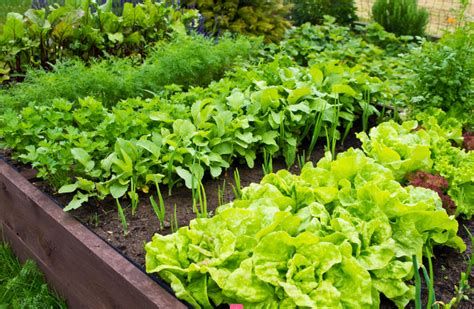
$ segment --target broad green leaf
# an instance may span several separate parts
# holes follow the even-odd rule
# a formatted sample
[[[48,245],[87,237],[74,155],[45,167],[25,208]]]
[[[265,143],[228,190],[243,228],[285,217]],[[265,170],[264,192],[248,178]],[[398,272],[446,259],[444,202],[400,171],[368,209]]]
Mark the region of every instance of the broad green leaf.
[[[311,76],[312,76],[312,79],[316,84],[321,85],[324,79],[324,77],[323,73],[320,69],[315,66],[312,66],[309,71]]]
[[[350,96],[355,97],[357,96],[357,94],[353,88],[348,85],[342,84],[334,84],[333,86],[332,84],[331,90],[333,93],[340,94],[346,94]]]
[[[74,192],[77,188],[78,187],[76,183],[72,184],[63,185],[58,191],[58,193],[62,194],[66,193],[70,193]]]
[[[165,176],[161,174],[147,174],[146,177],[146,183],[158,183],[158,185]]]
[[[191,139],[196,132],[196,128],[192,122],[190,120],[186,119],[177,119],[173,124],[173,130],[175,134],[183,140],[187,140]]]
[[[64,209],[64,211],[68,211],[77,209],[81,207],[83,203],[87,202],[89,198],[89,196],[80,192],[78,192],[71,201]]]
[[[75,159],[81,163],[84,167],[86,172],[90,171],[94,168],[95,164],[95,162],[91,160],[91,156],[84,149],[80,148],[71,148],[71,153]]]
[[[198,176],[192,174],[190,171],[179,166],[176,167],[176,172],[185,182],[186,187],[190,189],[198,187],[197,186]]]
[[[3,40],[8,41],[13,40],[15,41],[21,39],[25,34],[25,24],[23,20],[23,16],[20,14],[11,12],[6,15],[8,16],[7,17],[5,23],[3,27],[3,34],[2,36]]]
[[[157,158],[159,158],[161,155],[161,147],[157,145],[157,144],[151,141],[147,140],[140,140],[137,142],[137,146],[142,148],[146,150],[151,154]]]
[[[308,96],[312,94],[311,88],[307,86],[303,86],[303,87],[298,88],[290,91],[289,95],[288,96],[288,100],[289,104],[295,104],[302,98]]]
[[[243,93],[237,90],[236,90],[232,92],[232,94],[228,97],[227,98],[227,103],[231,109],[231,110],[236,111],[238,111],[243,107],[244,103],[245,97]]]
[[[109,188],[110,190],[110,194],[111,194],[113,198],[117,199],[123,197],[128,190],[129,185],[123,185],[119,183],[115,182],[111,184]]]
[[[116,43],[122,43],[124,39],[124,37],[123,33],[119,32],[115,33],[107,33],[108,38],[111,42]]]

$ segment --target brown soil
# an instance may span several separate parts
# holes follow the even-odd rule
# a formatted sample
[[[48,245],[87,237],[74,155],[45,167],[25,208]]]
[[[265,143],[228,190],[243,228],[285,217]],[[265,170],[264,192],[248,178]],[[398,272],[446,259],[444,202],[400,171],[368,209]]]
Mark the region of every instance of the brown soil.
[[[176,213],[179,226],[185,226],[196,217],[192,208],[192,196],[190,190],[183,187],[173,188],[173,195],[166,194],[167,188],[162,189],[163,196],[166,207],[166,219],[163,227],[160,231],[160,224],[154,213],[149,200],[149,195],[153,194],[156,201],[156,192],[141,195],[140,202],[135,215],[131,214],[130,202],[126,200],[121,201],[128,222],[128,233],[124,236],[124,231],[118,216],[116,203],[112,200],[94,201],[71,213],[100,237],[105,240],[125,256],[140,267],[144,268],[144,244],[149,241],[155,233],[167,234],[172,233],[172,227],[173,205],[176,205]],[[462,226],[465,225],[474,235],[474,221],[460,221],[459,233],[469,248],[462,254],[446,247],[435,247],[433,263],[435,278],[435,288],[437,300],[447,303],[454,296],[455,288],[459,282],[461,272],[466,271],[472,248],[467,233]],[[253,182],[258,183],[264,175],[261,161],[256,161],[255,168],[251,169],[243,165],[237,165],[228,171],[218,179],[207,179],[204,183],[208,204],[208,211],[212,215],[218,205],[218,190],[224,188],[224,202],[231,201],[234,197],[232,186],[234,185],[233,174],[234,169],[238,169],[240,175],[242,188]],[[17,164],[15,164],[18,170],[35,185],[47,193],[61,205],[66,205],[72,196],[54,194],[44,181],[35,178],[35,173],[31,168]],[[337,152],[343,151],[351,147],[361,147],[353,132],[348,137],[344,145],[338,145]],[[321,144],[311,155],[310,160],[315,163],[324,155],[324,148]],[[469,300],[464,300],[458,308],[474,308],[474,294],[471,289]],[[282,160],[274,160],[273,165],[274,171],[287,168]],[[381,308],[395,308],[392,302],[382,298]],[[299,165],[293,165],[289,170],[294,173],[299,173]],[[470,286],[474,286],[474,277],[471,273],[469,280]],[[423,288],[423,298],[426,299],[427,291]],[[414,304],[410,304],[409,308],[414,308]],[[3,155],[9,155],[4,151]]]

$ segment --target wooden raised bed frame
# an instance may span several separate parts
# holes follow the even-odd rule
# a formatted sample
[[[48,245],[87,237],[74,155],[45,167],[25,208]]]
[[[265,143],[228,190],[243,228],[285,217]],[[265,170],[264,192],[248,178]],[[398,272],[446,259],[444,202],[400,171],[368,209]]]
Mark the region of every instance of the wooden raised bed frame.
[[[0,235],[3,231],[3,239],[9,242],[20,259],[30,258],[35,260],[49,282],[56,291],[67,300],[69,308],[167,308],[178,309],[187,307],[104,241],[63,210],[46,195],[36,188],[5,161],[0,158]]]

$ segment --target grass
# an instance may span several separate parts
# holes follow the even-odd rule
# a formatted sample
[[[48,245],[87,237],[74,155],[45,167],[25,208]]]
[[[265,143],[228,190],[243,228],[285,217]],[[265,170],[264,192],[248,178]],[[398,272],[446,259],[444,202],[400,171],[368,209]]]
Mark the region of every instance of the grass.
[[[43,276],[33,261],[29,260],[22,265],[14,255],[10,247],[6,244],[0,242],[0,308],[67,308],[66,304],[48,288]]]

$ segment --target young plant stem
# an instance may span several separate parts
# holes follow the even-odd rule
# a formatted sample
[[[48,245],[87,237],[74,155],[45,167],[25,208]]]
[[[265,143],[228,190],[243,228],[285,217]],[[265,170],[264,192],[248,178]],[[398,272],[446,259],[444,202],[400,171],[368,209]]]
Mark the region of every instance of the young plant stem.
[[[218,206],[220,206],[224,205],[225,201],[224,202],[224,197],[226,186],[226,180],[224,179],[222,186],[218,185],[218,193],[217,191],[218,197]]]
[[[194,172],[192,175],[192,179],[191,183],[192,183],[191,187],[192,199],[193,205],[192,203],[193,212],[197,214],[199,213],[197,206],[198,200],[198,191],[197,193],[198,188],[195,188],[194,183]]]
[[[414,270],[415,282],[415,289],[416,287],[415,294],[415,308],[418,309],[422,309],[421,298],[421,279],[418,268],[419,269],[416,255],[413,255],[412,257]]]
[[[421,268],[423,275],[428,291],[428,296],[426,308],[431,308],[432,304],[434,301],[432,300],[434,293],[434,292],[432,289],[432,280],[430,280],[430,278],[425,266],[421,264]]]
[[[301,171],[306,162],[306,155],[305,150],[303,150],[301,155],[298,156],[298,158],[297,163],[300,171]]]
[[[156,190],[157,188],[157,194],[159,203],[159,207],[157,204],[153,197],[154,196],[150,196],[150,202],[154,211],[154,212],[158,219],[160,223],[160,230],[162,231],[164,227],[164,222],[165,214],[166,212],[163,198],[157,182],[155,182]]]
[[[171,195],[172,193],[172,189],[174,185],[175,182],[173,180],[173,167],[175,152],[173,151],[170,159],[168,162],[167,166],[168,188],[168,195]]]
[[[368,121],[370,110],[369,111],[370,103],[370,93],[368,89],[366,92],[366,101],[364,101],[363,108],[362,120],[363,130],[365,132],[367,132],[368,128]]]
[[[131,204],[132,216],[135,216],[137,207],[138,207],[138,201],[139,201],[137,192],[136,191],[136,180],[135,182],[133,178],[131,180],[131,189],[129,193],[130,201],[131,199]]]
[[[436,308],[440,307],[436,304],[436,297],[434,289],[434,274],[432,262],[432,258],[430,249],[426,248],[426,254],[428,262],[428,267],[429,277],[428,275],[425,268],[423,267],[424,274],[428,289],[428,294],[429,292],[427,303],[427,308]]]
[[[237,168],[234,171],[234,177],[235,187],[233,184],[233,191],[236,199],[237,198],[241,198],[242,196],[241,185],[239,172]]]
[[[124,214],[124,212],[119,200],[120,199],[116,199],[116,201],[118,212],[119,218],[121,222],[123,229],[124,235],[127,235],[128,233],[128,226],[126,218]]]
[[[325,151],[330,151],[330,143],[329,132],[326,126],[324,128],[325,131],[326,143]]]
[[[262,168],[265,176],[273,172],[272,156],[264,147],[264,151],[263,156],[264,162]]]
[[[173,216],[171,224],[171,229],[173,233],[177,231],[179,227],[178,218],[177,220],[177,215],[176,204],[174,204],[173,211]]]
[[[340,107],[339,100],[338,98],[336,104],[335,109],[335,113],[332,126],[331,129],[331,152],[333,157],[335,157],[335,153],[337,140],[336,134],[339,121]]]
[[[353,126],[353,121],[349,121],[345,127],[345,131],[341,141],[341,144],[344,144],[344,142]]]
[[[207,198],[205,188],[201,181],[199,181],[198,184],[198,190],[199,208],[200,208],[197,214],[198,217],[202,218],[206,218],[208,217],[207,204]]]
[[[283,111],[280,111],[280,127],[279,145],[280,149],[283,149],[284,144],[286,143],[285,136],[285,132],[284,119],[285,115]]]
[[[323,120],[323,114],[326,108],[326,107],[324,104],[323,110],[318,113],[316,117],[316,120],[312,136],[309,148],[308,149],[308,156],[310,156],[311,155],[313,151],[320,134],[321,129]]]

